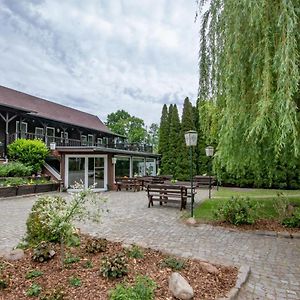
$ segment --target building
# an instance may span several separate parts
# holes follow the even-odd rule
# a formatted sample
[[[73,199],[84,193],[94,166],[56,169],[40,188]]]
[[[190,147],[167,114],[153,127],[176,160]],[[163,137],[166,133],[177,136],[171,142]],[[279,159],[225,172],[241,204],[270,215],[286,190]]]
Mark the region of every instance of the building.
[[[45,168],[55,177],[62,180],[65,187],[70,189],[75,182],[82,181],[86,187],[94,185],[96,190],[106,190],[112,188],[115,177],[124,176],[131,177],[135,175],[155,175],[159,155],[153,153],[151,146],[143,144],[129,144],[125,138],[110,131],[107,127],[97,116],[46,100],[23,93],[0,85],[0,154],[3,160],[7,155],[7,145],[19,138],[34,139],[41,139],[51,148],[51,154],[46,161]]]

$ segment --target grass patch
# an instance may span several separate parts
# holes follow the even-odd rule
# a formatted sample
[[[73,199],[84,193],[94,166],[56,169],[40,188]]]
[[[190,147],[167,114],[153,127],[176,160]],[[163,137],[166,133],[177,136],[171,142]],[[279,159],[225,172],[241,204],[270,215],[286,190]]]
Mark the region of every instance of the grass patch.
[[[206,200],[198,206],[195,210],[195,218],[201,221],[213,221],[217,219],[214,215],[214,211],[228,199],[212,199],[210,200]],[[273,198],[272,197],[260,198],[252,198],[249,200],[255,202],[257,201],[262,204],[262,205],[258,212],[258,219],[276,219],[279,217],[274,207],[275,202],[278,201],[277,196]],[[293,204],[300,206],[300,197],[287,197],[289,201]]]
[[[236,188],[220,187],[219,190],[214,192],[213,198],[229,198],[232,196],[253,197],[262,197],[266,196],[271,197],[277,197],[277,193],[281,193],[286,196],[297,196],[297,194],[300,198],[300,190],[290,190],[268,189],[246,189]]]

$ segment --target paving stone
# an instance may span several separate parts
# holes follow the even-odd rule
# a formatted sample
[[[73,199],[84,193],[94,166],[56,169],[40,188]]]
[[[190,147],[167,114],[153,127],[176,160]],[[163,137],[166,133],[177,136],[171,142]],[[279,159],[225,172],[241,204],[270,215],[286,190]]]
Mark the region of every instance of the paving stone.
[[[238,266],[247,265],[252,269],[247,282],[241,289],[238,295],[238,299],[268,299],[274,295],[275,299],[300,299],[299,283],[300,273],[300,239],[282,238],[289,236],[286,234],[280,237],[261,235],[245,232],[233,231],[219,227],[215,227],[205,224],[194,226],[187,226],[180,218],[182,214],[177,207],[155,205],[150,208],[146,207],[148,203],[145,191],[133,193],[125,192],[108,192],[103,194],[108,198],[107,206],[109,212],[103,214],[101,224],[88,223],[78,224],[83,232],[128,244],[138,244],[178,255],[192,257],[213,263]],[[0,199],[0,220],[1,224],[0,239],[0,251],[17,245],[25,232],[27,216],[36,197]],[[195,201],[199,202],[208,195],[208,190],[198,190]]]

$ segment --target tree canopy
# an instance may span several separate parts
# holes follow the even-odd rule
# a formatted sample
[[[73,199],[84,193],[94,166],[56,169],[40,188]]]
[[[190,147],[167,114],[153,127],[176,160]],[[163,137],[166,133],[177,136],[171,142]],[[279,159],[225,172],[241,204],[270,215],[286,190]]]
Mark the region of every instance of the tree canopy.
[[[299,82],[300,78],[299,67],[300,35],[300,4],[299,0],[282,1],[278,0],[245,0],[241,1],[231,0],[198,0],[201,19],[199,62],[200,79],[199,84],[199,101],[211,101],[216,108],[202,106],[205,112],[213,110],[218,117],[216,123],[214,118],[205,124],[207,132],[217,132],[217,160],[220,167],[225,168],[228,172],[243,173],[246,168],[258,176],[271,174],[279,163],[287,163],[288,159],[297,157],[299,150],[299,107],[300,103]]]

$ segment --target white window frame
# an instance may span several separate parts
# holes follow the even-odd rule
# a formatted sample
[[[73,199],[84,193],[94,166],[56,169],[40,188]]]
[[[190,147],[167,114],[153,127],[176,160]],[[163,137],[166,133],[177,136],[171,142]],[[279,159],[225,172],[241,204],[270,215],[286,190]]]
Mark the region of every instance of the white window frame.
[[[24,137],[22,137],[22,133],[25,133],[25,139],[26,137],[26,135],[28,131],[27,132],[28,128],[28,124],[27,122],[23,122],[22,120],[21,124],[21,128],[23,124],[24,126],[25,124],[25,129],[26,127],[25,131],[22,131],[22,127],[21,129],[20,127],[20,133],[18,129],[19,129],[19,122],[21,121],[16,121],[16,138],[18,138],[18,134],[21,133],[21,138],[24,138]]]
[[[87,139],[87,145],[89,146],[93,146],[94,140],[94,135],[90,134],[88,134]],[[90,139],[91,137],[91,141]]]
[[[103,145],[103,139],[101,138],[97,138],[97,146]]]
[[[48,138],[50,138],[51,142],[49,143],[54,142],[55,142],[55,127],[51,127],[47,126],[46,128],[45,137],[45,141],[47,145],[48,143]],[[53,136],[48,135],[48,129],[54,130],[53,131]],[[51,139],[52,137],[53,139],[53,140]]]
[[[42,127],[35,127],[35,138],[42,139],[44,136],[44,128]],[[42,133],[37,133],[37,129],[42,131]]]
[[[65,139],[65,144],[67,144],[70,142],[68,141],[69,137],[68,132],[64,131],[61,131],[61,142],[62,144]]]
[[[80,140],[81,138],[81,145],[83,146],[87,146],[87,136],[85,135],[81,135]]]
[[[104,188],[96,188],[92,190],[95,191],[107,191],[108,177],[108,172],[107,155],[86,155],[82,154],[78,155],[71,154],[65,156],[65,187],[68,188],[69,184],[68,180],[69,178],[69,158],[80,158],[84,157],[85,159],[85,188],[88,188],[88,158],[91,157],[95,157],[93,158],[99,157],[103,157],[104,159]],[[73,189],[68,189],[68,191],[76,191]]]

